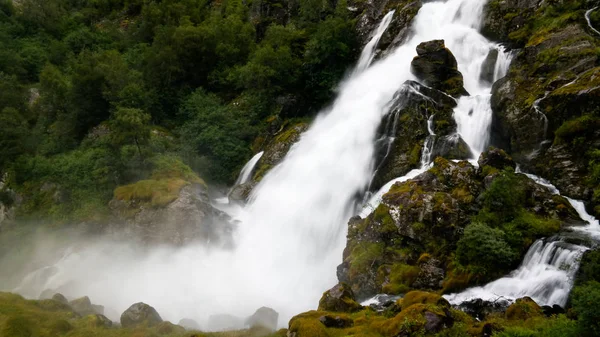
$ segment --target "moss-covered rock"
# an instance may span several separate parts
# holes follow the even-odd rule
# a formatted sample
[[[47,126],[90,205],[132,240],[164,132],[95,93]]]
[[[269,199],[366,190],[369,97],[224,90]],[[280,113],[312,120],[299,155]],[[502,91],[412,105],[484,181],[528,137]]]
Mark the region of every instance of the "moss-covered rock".
[[[383,197],[380,205],[365,218],[355,217],[349,221],[347,244],[343,256],[343,262],[338,268],[338,279],[350,286],[359,299],[366,299],[378,293],[401,294],[416,289],[439,291],[457,291],[472,285],[489,281],[514,269],[531,244],[538,238],[555,234],[566,225],[582,223],[577,214],[566,199],[537,184],[526,176],[514,173],[514,163],[503,151],[492,149],[481,156],[480,162],[489,164],[479,170],[466,161],[454,162],[438,157],[430,170],[413,179],[393,185]],[[482,244],[483,238],[478,234],[477,225],[497,236],[496,245]],[[503,257],[505,263],[501,264],[493,257]],[[489,165],[501,167],[504,171]]]
[[[499,0],[490,2],[485,12],[495,17],[494,24],[505,25],[498,32],[503,31],[501,39],[523,48],[517,52],[512,62],[507,76],[493,85],[492,96],[493,121],[492,126],[492,142],[507,151],[525,169],[548,179],[569,197],[585,200],[592,211],[599,202],[593,197],[594,179],[590,179],[590,163],[593,159],[591,154],[600,144],[600,134],[595,127],[599,113],[600,89],[598,62],[600,43],[595,33],[588,28],[584,16],[585,11],[594,5],[585,1],[517,1]]]
[[[359,310],[363,307],[355,301],[354,294],[349,286],[343,283],[340,283],[324,293],[319,302],[319,310],[323,311],[344,312],[354,312]]]
[[[535,301],[528,297],[525,297],[518,299],[511,305],[510,305],[506,311],[506,318],[510,320],[524,320],[535,317],[539,317],[543,315],[542,309]]]
[[[143,180],[132,184],[119,187],[114,191],[114,197],[109,204],[116,221],[116,225],[110,226],[108,230],[128,235],[133,239],[142,241],[146,243],[164,243],[176,245],[182,245],[192,241],[200,240],[217,245],[229,245],[231,240],[232,225],[229,224],[227,215],[212,206],[208,193],[207,185],[187,166],[178,160],[171,157],[166,163],[157,167],[152,174],[151,179]]]

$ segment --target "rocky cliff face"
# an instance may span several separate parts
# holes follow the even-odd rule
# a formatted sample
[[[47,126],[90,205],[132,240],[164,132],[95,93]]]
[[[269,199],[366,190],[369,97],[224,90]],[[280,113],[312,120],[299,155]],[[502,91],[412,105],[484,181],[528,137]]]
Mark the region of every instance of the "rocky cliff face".
[[[493,142],[506,150],[527,169],[550,180],[565,194],[574,198],[585,200],[591,211],[598,205],[598,196],[593,194],[598,182],[594,174],[595,149],[600,145],[600,134],[597,130],[600,98],[599,37],[587,23],[584,16],[586,10],[596,5],[593,1],[491,1],[485,9],[484,30],[488,36],[505,43],[514,49],[515,56],[507,76],[494,84],[492,97],[493,119]]]
[[[120,236],[124,234],[136,240],[140,240],[146,243],[154,243],[180,245],[192,242],[201,242],[212,245],[227,247],[231,245],[231,234],[234,228],[226,214],[216,209],[211,205],[206,186],[200,183],[188,183],[180,187],[170,202],[163,204],[152,204],[139,197],[125,198],[117,196],[111,201],[109,205],[118,223],[110,226],[109,230]]]

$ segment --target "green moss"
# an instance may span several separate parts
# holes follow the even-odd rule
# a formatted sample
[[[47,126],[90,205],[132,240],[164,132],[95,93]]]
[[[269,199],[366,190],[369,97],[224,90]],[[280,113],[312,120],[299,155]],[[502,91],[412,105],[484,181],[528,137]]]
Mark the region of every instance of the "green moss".
[[[155,207],[162,207],[167,205],[177,198],[181,189],[189,183],[184,180],[175,178],[176,179],[168,179],[156,180],[152,179],[139,181],[133,184],[119,187],[113,192],[116,199],[130,202],[134,201],[143,203],[147,203]]]
[[[420,269],[419,267],[410,265],[403,263],[395,263],[389,267],[390,272],[388,276],[389,282],[383,285],[382,289],[384,293],[393,294],[399,294],[407,292],[411,289],[412,285],[419,275]]]
[[[525,320],[529,319],[533,317],[539,317],[543,315],[542,311],[539,305],[530,298],[526,297],[525,298],[517,299],[516,302],[509,306],[509,307],[506,311],[506,318],[510,320]]]
[[[377,265],[378,262],[382,256],[384,251],[384,243],[372,243],[368,242],[366,243],[360,243],[354,246],[348,260],[350,264],[350,268],[349,273],[351,277],[364,273],[372,267]]]
[[[447,300],[446,300],[438,294],[428,292],[420,291],[412,291],[405,294],[401,301],[402,308],[408,308],[415,304],[429,304],[438,305],[444,307],[450,307],[450,305]]]
[[[585,115],[567,121],[562,124],[555,132],[555,143],[561,143],[573,141],[575,138],[582,137],[591,136],[600,126],[600,117],[591,115]]]

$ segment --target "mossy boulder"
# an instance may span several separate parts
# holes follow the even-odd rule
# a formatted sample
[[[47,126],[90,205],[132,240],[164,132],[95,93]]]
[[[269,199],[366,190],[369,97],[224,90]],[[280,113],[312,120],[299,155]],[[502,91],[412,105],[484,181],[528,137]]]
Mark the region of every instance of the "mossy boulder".
[[[354,312],[359,310],[363,307],[355,301],[355,297],[353,292],[349,286],[343,283],[339,283],[331,289],[325,292],[321,298],[319,302],[319,310],[325,311],[340,312]]]
[[[520,48],[524,43],[524,39],[522,30],[524,26],[528,24],[536,9],[540,2],[539,0],[523,0],[519,1],[513,0],[493,0],[487,2],[484,8],[483,15],[483,21],[481,33],[488,38],[495,41],[502,42],[512,48]]]
[[[445,45],[444,40],[434,40],[420,43],[416,48],[417,56],[411,61],[411,70],[416,77],[426,85],[447,93],[454,97],[458,97],[469,94],[464,87],[462,74],[458,71],[456,59],[450,50]]]
[[[449,302],[438,294],[422,291],[412,291],[405,294],[403,298],[399,302],[403,308],[407,308],[415,304],[432,304],[440,306],[449,308],[450,306]]]
[[[159,314],[154,308],[147,304],[140,302],[132,305],[125,311],[122,314],[120,318],[120,322],[123,327],[134,327],[140,325],[148,326],[152,326],[157,325],[163,321]]]
[[[478,163],[479,167],[483,168],[488,167],[494,168],[498,170],[502,170],[506,168],[509,168],[513,170],[516,168],[516,164],[514,161],[504,150],[496,148],[492,148],[487,151],[481,154],[480,158],[478,159]]]
[[[543,315],[542,309],[534,300],[529,297],[525,297],[518,299],[511,305],[507,309],[505,314],[507,319],[512,320],[525,320],[530,318],[539,317]]]

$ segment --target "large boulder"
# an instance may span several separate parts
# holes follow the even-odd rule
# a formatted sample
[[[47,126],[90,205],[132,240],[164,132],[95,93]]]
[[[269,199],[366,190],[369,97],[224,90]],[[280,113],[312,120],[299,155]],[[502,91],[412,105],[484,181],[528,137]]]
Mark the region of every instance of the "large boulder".
[[[529,297],[524,297],[518,299],[511,305],[507,308],[505,315],[508,320],[524,320],[535,317],[539,317],[543,315],[542,309],[534,300]]]
[[[68,303],[74,311],[79,314],[83,316],[91,315],[95,314],[104,315],[104,307],[99,305],[95,305],[91,303],[89,297],[85,296],[84,297],[78,298]],[[57,297],[58,300],[63,300],[59,295],[61,294],[57,294],[52,298]]]
[[[445,45],[444,40],[433,40],[419,44],[416,49],[418,54],[411,63],[411,70],[416,77],[426,85],[445,92],[454,97],[459,97],[468,94],[464,88],[463,79],[462,74],[458,71],[456,59],[450,50]]]
[[[154,326],[162,322],[163,320],[155,309],[151,306],[144,303],[140,302],[132,305],[125,311],[122,314],[120,318],[121,325],[124,327],[134,327],[140,325]]]
[[[362,309],[362,306],[355,301],[354,293],[351,288],[347,285],[343,283],[340,283],[335,286],[329,290],[324,293],[319,302],[319,310],[323,311],[344,312],[354,312]]]

